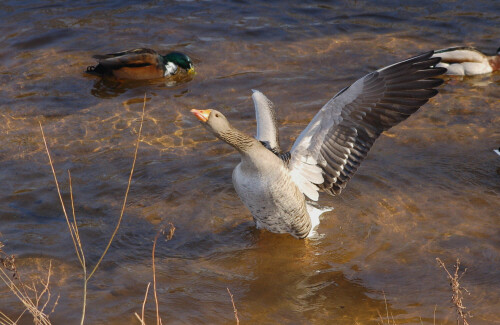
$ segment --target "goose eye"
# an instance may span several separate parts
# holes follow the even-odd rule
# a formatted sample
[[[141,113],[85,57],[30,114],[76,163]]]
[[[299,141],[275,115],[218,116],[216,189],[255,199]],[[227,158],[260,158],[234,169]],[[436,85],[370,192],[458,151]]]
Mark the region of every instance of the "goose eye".
[[[216,112],[215,117],[219,117],[219,114],[217,113]]]

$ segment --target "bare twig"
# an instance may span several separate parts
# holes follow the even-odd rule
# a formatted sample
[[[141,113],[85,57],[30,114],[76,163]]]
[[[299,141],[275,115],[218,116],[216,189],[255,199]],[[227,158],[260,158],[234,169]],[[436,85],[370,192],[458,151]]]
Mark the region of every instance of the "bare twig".
[[[139,321],[140,321],[141,325],[146,325],[146,323],[140,318],[142,317],[138,315],[137,312],[134,312],[134,314]]]
[[[0,311],[0,325],[14,325],[17,324],[13,321],[6,315],[4,313]]]
[[[85,320],[86,308],[87,290],[88,282],[96,271],[110,247],[113,240],[117,233],[122,221],[133,174],[135,167],[144,119],[146,100],[146,93],[144,97],[141,119],[134,155],[133,162],[130,173],[121,212],[116,226],[103,252],[98,261],[88,276],[87,275],[87,269],[85,257],[79,234],[75,211],[71,175],[68,169],[72,215],[73,217],[72,221],[69,219],[61,193],[55,170],[45,136],[41,122],[39,122],[42,136],[49,161],[50,166],[52,171],[58,194],[62,208],[74,246],[76,254],[83,270],[83,278],[84,282],[83,291],[82,315],[80,324],[83,325]]]
[[[153,280],[153,289],[155,301],[156,311],[156,317],[157,325],[161,325],[161,319],[159,315],[159,307],[157,295],[156,283],[156,279],[155,258],[155,252],[157,240],[160,234],[160,230],[155,237],[153,244],[152,253],[152,260]]]
[[[134,314],[139,321],[140,321],[141,325],[146,325],[145,322],[140,318],[142,317],[138,315],[137,312],[134,312]]]
[[[384,290],[383,292],[384,302],[385,304],[386,316],[385,318],[388,325],[396,325],[396,323],[393,315],[391,311],[391,318],[389,318],[389,313],[387,301],[386,296]],[[378,310],[377,311],[379,316],[380,322],[380,324],[384,325],[384,319]],[[390,321],[392,318],[392,324]]]
[[[40,128],[45,147],[56,186],[62,209],[64,214],[74,247],[76,254],[81,265],[83,270],[83,275],[84,287],[83,292],[82,315],[80,323],[82,325],[84,324],[86,310],[87,286],[88,280],[86,276],[87,272],[85,258],[82,245],[80,240],[74,207],[74,203],[72,185],[71,175],[69,169],[68,172],[70,191],[71,204],[73,215],[73,223],[70,222],[61,193],[55,170],[45,136],[41,122],[39,121]]]
[[[68,169],[68,174],[70,190],[71,206],[72,207],[73,221],[72,227],[70,228],[70,232],[73,232],[72,237],[76,239],[78,249],[76,254],[79,255],[79,259],[82,267],[83,273],[83,282],[84,280],[83,291],[82,314],[80,325],[83,325],[84,323],[86,311],[87,287],[88,286],[87,271],[85,256],[79,234],[78,226],[76,220],[76,216],[74,206],[73,191],[72,184],[72,180],[70,171]],[[64,215],[69,223],[68,218],[66,214]]]
[[[469,294],[469,292],[463,287],[461,287],[459,281],[465,273],[467,269],[465,269],[460,275],[459,272],[460,262],[458,257],[455,266],[455,271],[453,275],[448,271],[444,263],[437,257],[436,260],[440,266],[446,271],[449,282],[452,289],[452,297],[451,301],[455,307],[457,315],[457,324],[459,325],[461,320],[464,325],[469,325],[467,318],[471,316],[470,312],[465,311],[466,308],[463,304],[463,296],[462,289]]]
[[[145,320],[145,305],[147,301],[147,297],[148,295],[151,282],[149,282],[147,286],[145,295],[142,306],[142,312],[140,317],[137,313],[137,312],[134,313],[136,317],[141,323],[141,325],[146,325]]]
[[[59,296],[53,302],[51,292],[49,288],[52,267],[50,261],[49,264],[46,280],[38,279],[37,283],[33,282],[32,286],[29,286],[17,279],[17,285],[4,270],[4,268],[0,268],[0,279],[8,286],[10,290],[21,302],[25,308],[33,317],[34,323],[37,325],[50,325],[49,315],[51,314],[58,302]],[[4,314],[0,312],[0,324],[16,324],[24,312],[22,313],[15,322],[13,321]],[[45,312],[46,307],[50,304],[54,305],[50,312]]]
[[[156,286],[156,277],[155,254],[156,246],[158,238],[161,234],[165,235],[166,242],[167,241],[171,240],[175,232],[175,227],[172,223],[168,223],[169,229],[167,233],[166,226],[162,227],[157,233],[154,239],[152,251],[152,260],[153,282],[153,290],[155,301],[156,319],[157,325],[161,325],[162,322],[159,311],[159,305]],[[134,313],[136,317],[141,323],[141,325],[145,325],[145,315],[144,317],[145,310],[145,306],[147,298],[149,288],[151,283],[148,283],[145,296],[142,307],[142,316],[140,316],[136,313]]]
[[[75,251],[81,264],[83,265],[82,257],[80,256],[80,252],[78,248],[76,239],[71,226],[70,223],[66,210],[65,206],[61,193],[58,180],[57,181],[57,176],[55,171],[50,153],[44,133],[41,121],[39,121],[39,124],[42,136],[47,154],[54,179],[59,198],[63,212],[64,215],[67,223],[68,229],[69,227],[71,237],[74,245]]]
[[[149,282],[147,286],[147,287],[144,300],[143,302],[142,309],[141,317],[143,322],[144,322],[145,312],[145,306],[147,299],[148,294],[151,282]]]
[[[120,226],[123,216],[125,209],[132,178],[135,166],[142,130],[143,125],[145,108],[146,104],[146,95],[145,93],[142,111],[141,121],[138,134],[135,150],[133,162],[129,176],[127,188],[125,194],[119,219],[106,247],[98,261],[91,272],[87,278],[88,281],[93,275],[98,268],[101,262],[109,249],[114,238]]]
[[[232,304],[235,317],[236,321],[236,324],[239,325],[239,320],[236,307],[234,302],[233,295],[228,287],[227,286],[227,291],[230,297]]]
[[[156,307],[157,325],[161,325],[162,323],[161,319],[159,315],[159,307],[157,295],[156,282],[156,278],[155,257],[155,252],[157,240],[160,234],[164,234],[166,233],[165,228],[162,228],[157,234],[155,237],[153,245],[152,254],[152,259],[153,279],[153,283],[155,302]],[[169,231],[167,232],[169,233],[165,235],[166,242],[167,241],[171,240],[175,232],[175,227],[172,223],[168,223],[169,227]]]

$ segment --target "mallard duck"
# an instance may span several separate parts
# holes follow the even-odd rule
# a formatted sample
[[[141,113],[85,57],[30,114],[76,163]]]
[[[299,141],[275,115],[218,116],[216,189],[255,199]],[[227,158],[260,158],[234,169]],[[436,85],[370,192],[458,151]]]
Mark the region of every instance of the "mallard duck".
[[[444,67],[448,69],[446,74],[451,75],[469,76],[490,73],[494,71],[500,70],[500,47],[497,51],[496,55],[489,56],[472,47],[454,47],[435,51],[434,57],[440,57],[441,61],[438,65],[438,67]]]
[[[213,109],[191,111],[203,125],[218,138],[232,146],[240,153],[241,161],[234,169],[232,179],[237,194],[251,213],[258,228],[263,228],[275,233],[287,233],[297,238],[312,236],[322,213],[331,209],[321,209],[310,202],[318,200],[320,190],[332,195],[339,195],[355,172],[373,144],[381,133],[409,117],[438,92],[435,88],[443,83],[442,79],[432,78],[447,72],[444,68],[435,67],[441,58],[432,58],[432,51],[372,72],[341,91],[325,104],[299,136],[289,152],[283,152],[280,147],[277,124],[272,103],[265,95],[255,90],[253,96],[257,122],[257,134],[256,138],[247,135],[233,127],[221,112]]]
[[[120,52],[103,55],[96,55],[92,56],[99,61],[98,65],[87,67],[86,72],[104,76],[113,76],[119,79],[127,79],[140,80],[161,78],[173,75],[177,73],[179,67],[190,72],[194,72],[194,67],[190,58],[185,54],[178,52],[171,52],[163,56],[151,49],[143,48],[139,48]]]

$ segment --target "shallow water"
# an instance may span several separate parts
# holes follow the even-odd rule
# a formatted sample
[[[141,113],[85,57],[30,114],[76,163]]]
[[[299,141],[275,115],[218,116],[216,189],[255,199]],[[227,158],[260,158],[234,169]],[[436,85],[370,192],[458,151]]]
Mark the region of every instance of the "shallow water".
[[[500,5],[497,1],[412,1],[402,5],[395,0],[373,2],[360,1],[232,2],[107,2],[79,1],[64,4],[54,1],[4,1],[0,14],[0,230],[5,251],[16,255],[20,269],[35,275],[53,261],[52,292],[61,296],[52,318],[54,324],[74,324],[80,319],[82,275],[62,213],[37,121],[43,124],[65,200],[69,203],[67,170],[71,169],[78,225],[89,264],[94,266],[115,226],[125,192],[139,126],[144,92],[148,97],[142,140],[123,224],[103,264],[89,284],[87,324],[138,323],[133,314],[140,311],[147,283],[151,281],[151,251],[153,238],[162,225],[171,222],[177,227],[173,240],[157,242],[157,281],[161,313],[165,324],[235,323],[227,287],[232,291],[242,324],[374,324],[387,308],[398,324],[433,324],[434,310],[437,324],[455,324],[450,302],[451,292],[444,272],[434,261],[439,256],[450,268],[458,256],[468,271],[461,282],[469,291],[463,302],[473,314],[472,324],[500,323],[500,159],[491,150],[500,145],[500,73],[462,79],[448,78],[438,95],[413,116],[381,137],[340,197],[321,196],[320,204],[336,207],[322,218],[320,239],[301,241],[255,229],[250,215],[234,193],[230,175],[239,158],[232,148],[212,137],[188,111],[192,108],[219,108],[239,128],[252,135],[256,129],[250,89],[261,89],[278,107],[282,145],[288,147],[320,107],[338,91],[374,69],[430,49],[466,44],[491,52],[497,48]],[[198,71],[194,78],[135,83],[114,83],[83,74],[86,66],[94,63],[90,55],[136,47],[151,47],[164,52],[175,49],[191,55]],[[23,310],[16,298],[0,285],[0,310],[14,318]],[[146,316],[154,317],[152,295]],[[19,324],[32,324],[30,317],[24,316]]]

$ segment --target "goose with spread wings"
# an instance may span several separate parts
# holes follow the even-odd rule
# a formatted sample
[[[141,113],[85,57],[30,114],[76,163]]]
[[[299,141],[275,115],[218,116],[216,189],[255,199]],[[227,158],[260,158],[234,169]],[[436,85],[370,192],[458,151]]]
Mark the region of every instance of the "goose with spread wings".
[[[435,89],[444,81],[435,77],[446,72],[445,68],[435,67],[441,58],[432,58],[433,52],[431,51],[372,72],[341,91],[325,104],[298,137],[289,152],[283,152],[280,147],[276,117],[272,103],[261,92],[255,91],[252,96],[255,104],[257,127],[256,138],[249,136],[233,127],[222,113],[212,109],[191,111],[210,132],[233,147],[240,153],[241,161],[234,169],[232,179],[237,194],[251,213],[258,227],[276,233],[287,233],[297,238],[305,238],[312,235],[319,222],[319,216],[328,209],[320,209],[308,202],[318,200],[320,190],[332,195],[340,194],[357,169],[380,134],[407,118],[439,92]]]

